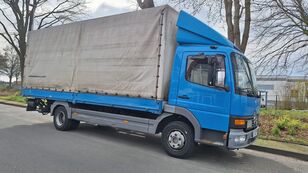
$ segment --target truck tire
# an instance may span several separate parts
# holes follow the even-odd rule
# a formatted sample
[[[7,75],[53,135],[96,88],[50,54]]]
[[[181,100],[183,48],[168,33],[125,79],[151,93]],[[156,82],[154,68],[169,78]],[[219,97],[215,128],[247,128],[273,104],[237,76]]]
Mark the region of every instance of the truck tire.
[[[76,129],[79,125],[80,122],[76,120],[70,119],[69,120],[67,112],[65,108],[66,107],[60,106],[56,108],[54,112],[53,119],[54,125],[57,130],[62,131],[66,131]]]
[[[187,123],[179,121],[174,121],[165,126],[165,127],[162,132],[162,138],[161,138],[164,149],[167,153],[169,155],[173,157],[180,158],[186,158],[192,155],[194,151],[195,147],[194,135],[192,127],[187,124]]]

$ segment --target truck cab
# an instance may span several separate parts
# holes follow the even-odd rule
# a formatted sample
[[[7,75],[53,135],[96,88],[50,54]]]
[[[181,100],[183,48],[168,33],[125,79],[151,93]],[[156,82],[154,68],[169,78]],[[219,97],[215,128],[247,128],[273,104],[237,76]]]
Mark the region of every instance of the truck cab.
[[[252,143],[256,138],[258,133],[258,119],[260,103],[260,98],[256,86],[256,79],[254,70],[251,63],[240,51],[235,45],[211,28],[184,12],[179,13],[177,37],[178,46],[175,55],[169,93],[168,104],[184,108],[191,112],[197,120],[200,125],[201,129],[199,142],[221,146],[225,146],[230,149],[236,149],[245,147]]]
[[[258,132],[258,127],[259,97],[256,88],[256,79],[250,61],[241,53],[237,50],[223,46],[190,46],[180,46],[177,48],[175,61],[172,76],[168,104],[184,108],[190,111],[195,117],[202,128],[200,141],[204,143],[226,146],[230,149],[235,149],[245,147],[255,140]],[[227,136],[228,140],[224,140]]]

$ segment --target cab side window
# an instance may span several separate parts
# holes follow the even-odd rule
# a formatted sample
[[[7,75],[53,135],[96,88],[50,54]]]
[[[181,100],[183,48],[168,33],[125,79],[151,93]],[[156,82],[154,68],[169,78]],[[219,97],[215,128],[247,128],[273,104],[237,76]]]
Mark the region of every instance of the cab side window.
[[[197,55],[193,56],[189,56],[187,60],[186,79],[186,80],[191,82],[194,83],[206,86],[219,86],[224,87],[225,83],[225,59],[223,55],[213,55],[209,56],[201,55]]]

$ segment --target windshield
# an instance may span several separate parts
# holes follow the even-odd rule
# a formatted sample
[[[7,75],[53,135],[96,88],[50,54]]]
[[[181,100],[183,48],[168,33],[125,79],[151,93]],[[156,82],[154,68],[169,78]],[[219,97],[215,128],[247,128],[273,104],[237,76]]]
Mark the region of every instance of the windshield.
[[[256,96],[258,95],[256,87],[256,79],[254,70],[252,69],[250,61],[245,57],[237,53],[232,53],[231,55],[234,73],[235,85],[235,91],[237,94],[251,96]]]

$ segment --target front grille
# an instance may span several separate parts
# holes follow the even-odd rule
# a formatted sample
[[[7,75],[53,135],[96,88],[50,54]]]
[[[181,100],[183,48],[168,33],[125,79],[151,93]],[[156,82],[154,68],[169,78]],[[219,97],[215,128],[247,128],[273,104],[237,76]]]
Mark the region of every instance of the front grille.
[[[251,124],[250,125],[248,128],[246,125],[245,131],[249,131],[253,129],[257,128],[258,124],[258,117],[256,114],[255,116],[251,117],[253,118],[247,119],[247,124]]]
[[[252,118],[252,127],[257,127],[258,123],[257,116],[254,116],[253,120]]]

